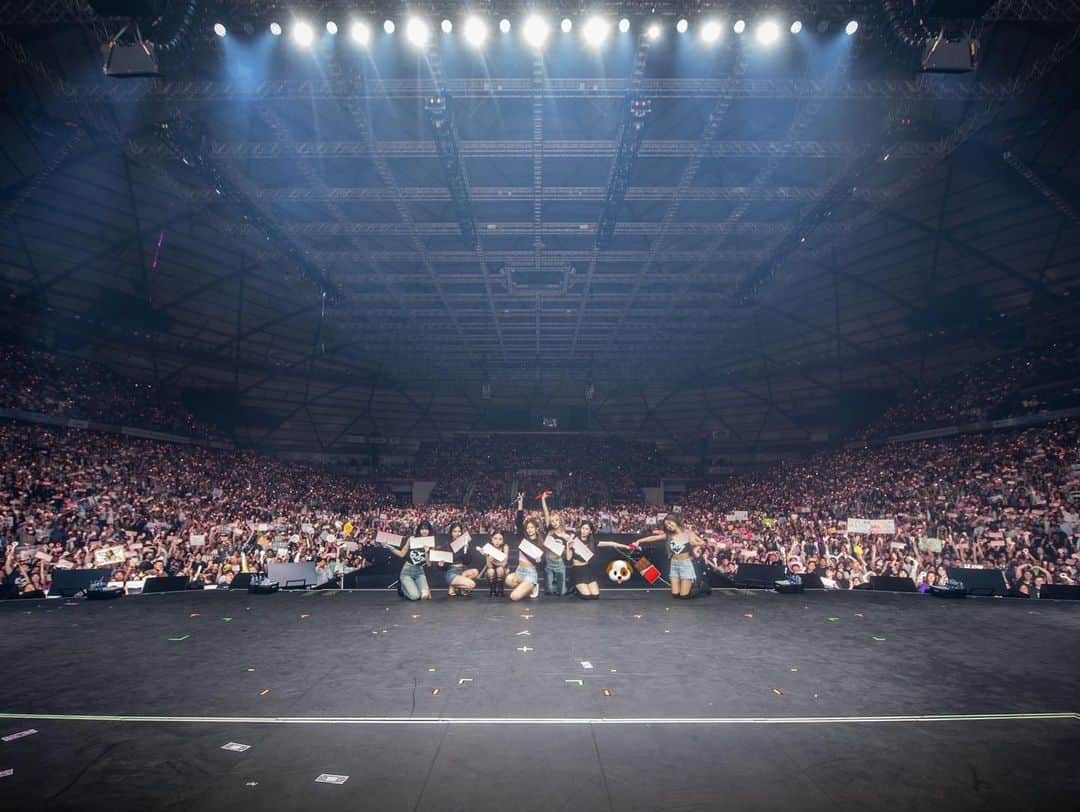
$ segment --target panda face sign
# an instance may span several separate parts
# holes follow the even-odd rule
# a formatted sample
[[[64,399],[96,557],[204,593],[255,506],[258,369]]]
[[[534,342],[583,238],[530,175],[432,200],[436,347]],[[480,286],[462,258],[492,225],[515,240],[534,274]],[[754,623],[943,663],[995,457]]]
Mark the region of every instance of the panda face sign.
[[[632,573],[632,569],[626,561],[620,559],[612,561],[607,565],[606,570],[607,575],[611,581],[620,585],[630,579]]]

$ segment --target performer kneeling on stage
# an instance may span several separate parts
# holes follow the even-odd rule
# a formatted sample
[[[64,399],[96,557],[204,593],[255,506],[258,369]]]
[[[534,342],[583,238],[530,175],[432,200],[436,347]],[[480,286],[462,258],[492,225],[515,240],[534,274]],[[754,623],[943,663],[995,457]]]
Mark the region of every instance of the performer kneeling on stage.
[[[673,597],[683,599],[689,598],[696,576],[692,555],[693,549],[707,544],[692,530],[684,528],[679,518],[669,514],[663,521],[661,529],[651,535],[638,539],[631,546],[632,550],[642,545],[666,540],[670,561],[670,573],[671,593]]]
[[[451,546],[453,561],[450,565],[440,564],[440,568],[445,568],[444,576],[448,587],[448,597],[457,597],[457,590],[461,590],[461,594],[466,595],[476,587],[476,579],[479,575],[479,570],[472,566],[472,554],[471,541],[467,538],[462,544],[461,540],[465,535],[462,525],[455,522],[450,528]]]
[[[391,547],[390,551],[398,557],[406,559],[399,576],[399,580],[403,597],[411,601],[431,599],[431,595],[424,568],[428,561],[428,552],[432,547],[413,547],[411,539],[404,543],[400,549]],[[433,528],[429,521],[423,521],[417,526],[415,536],[420,538],[433,537]]]
[[[520,550],[519,543],[518,563],[517,568],[506,577],[506,584],[511,590],[510,597],[512,601],[519,601],[527,597],[536,597],[539,593],[539,578],[535,562]],[[524,537],[521,542],[528,542],[537,549],[538,558],[543,556],[540,546],[542,542],[538,522],[533,517],[524,521]]]

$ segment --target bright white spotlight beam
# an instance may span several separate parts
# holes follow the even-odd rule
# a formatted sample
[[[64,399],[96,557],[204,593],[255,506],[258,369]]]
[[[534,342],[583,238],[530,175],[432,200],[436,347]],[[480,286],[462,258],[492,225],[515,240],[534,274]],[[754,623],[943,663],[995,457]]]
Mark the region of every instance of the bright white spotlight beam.
[[[859,24],[856,20],[852,20],[847,23],[845,29],[845,33],[850,36],[855,34],[859,28]]]
[[[741,34],[744,32],[746,25],[745,20],[739,19],[733,24],[733,29],[736,34]]]
[[[646,30],[646,36],[649,40],[654,41],[658,40],[662,34],[662,29],[659,23],[653,23],[649,24]]]
[[[225,37],[227,33],[226,26],[222,23],[219,22],[214,24],[213,29],[214,33],[219,37]]]
[[[703,26],[701,30],[701,38],[707,44],[711,45],[717,42],[721,38],[722,30],[720,23],[714,20],[709,20]]]
[[[277,22],[275,21],[270,23],[269,29],[272,35],[276,37],[282,35],[282,26]]]
[[[356,21],[351,24],[350,34],[353,41],[358,45],[365,47],[370,43],[371,33],[369,26],[365,23],[360,21]]]
[[[585,24],[583,30],[583,34],[586,44],[593,48],[600,48],[608,38],[611,26],[607,20],[599,16],[595,16],[588,19]]]
[[[755,36],[758,43],[764,46],[771,46],[779,39],[780,33],[779,25],[773,20],[765,20],[755,26]]]
[[[550,33],[550,27],[546,20],[538,15],[531,15],[525,20],[522,31],[524,39],[529,46],[534,49],[539,50],[543,48],[547,40]]]
[[[292,26],[291,32],[294,42],[299,46],[303,48],[307,48],[311,46],[314,40],[314,32],[310,24],[305,21],[299,21]]]
[[[484,20],[478,17],[472,16],[466,19],[464,26],[464,36],[467,43],[474,48],[479,48],[483,46],[488,36],[488,27]]]
[[[414,17],[407,20],[405,32],[406,37],[411,44],[418,48],[422,48],[427,45],[431,35],[431,31],[429,25],[421,18]]]

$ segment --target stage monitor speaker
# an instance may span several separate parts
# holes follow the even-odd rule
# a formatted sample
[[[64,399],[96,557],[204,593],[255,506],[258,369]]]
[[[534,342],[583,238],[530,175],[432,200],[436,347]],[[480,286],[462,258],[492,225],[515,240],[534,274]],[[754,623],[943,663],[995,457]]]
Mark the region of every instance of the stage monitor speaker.
[[[870,576],[869,581],[871,589],[877,591],[906,592],[908,593],[917,592],[916,585],[912,579],[908,577],[878,576]]]
[[[819,574],[815,572],[813,573],[800,574],[803,589],[826,589]]]
[[[929,590],[930,595],[936,597],[950,599],[958,599],[967,597],[967,591],[963,586],[955,587],[932,585]]]
[[[145,580],[142,593],[143,594],[161,593],[183,591],[187,589],[189,579],[188,576],[167,576],[163,577],[152,577]]]
[[[279,591],[279,582],[265,578],[257,578],[251,580],[248,590],[249,594],[273,594]]]
[[[960,582],[969,595],[986,597],[995,596],[1005,597],[1009,595],[1009,588],[1004,576],[1004,571],[997,569],[973,569],[949,567],[946,571],[949,578]]]
[[[248,589],[251,583],[253,574],[249,572],[245,573],[236,573],[229,585],[229,589]]]
[[[112,587],[92,588],[87,590],[85,594],[88,600],[109,600],[121,597],[124,593],[123,587],[117,586]]]
[[[1044,599],[1067,600],[1080,600],[1080,586],[1059,584],[1050,584],[1042,587],[1039,592],[1039,598]]]
[[[94,569],[68,570],[55,569],[52,574],[53,578],[49,591],[49,596],[72,597],[79,593],[88,590],[91,584],[97,582],[109,582],[113,571],[109,568]]]
[[[741,587],[761,588],[774,589],[776,581],[784,579],[786,573],[784,567],[779,565],[755,564],[742,563],[738,565],[735,581],[737,585]]]

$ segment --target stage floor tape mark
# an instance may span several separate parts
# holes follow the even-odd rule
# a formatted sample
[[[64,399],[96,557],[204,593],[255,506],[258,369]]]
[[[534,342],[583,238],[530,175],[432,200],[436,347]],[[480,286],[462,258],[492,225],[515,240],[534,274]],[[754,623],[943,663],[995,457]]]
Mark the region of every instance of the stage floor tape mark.
[[[1069,712],[1047,713],[959,714],[917,715],[784,717],[685,717],[631,718],[609,717],[580,718],[508,717],[473,717],[451,718],[428,717],[312,717],[259,716],[253,717],[103,715],[26,713],[1,712],[0,719],[40,721],[181,724],[272,724],[295,725],[399,725],[404,726],[427,725],[470,725],[635,726],[654,725],[661,726],[818,725],[958,722],[1000,721],[1044,721],[1061,720],[1080,721],[1080,713]]]

